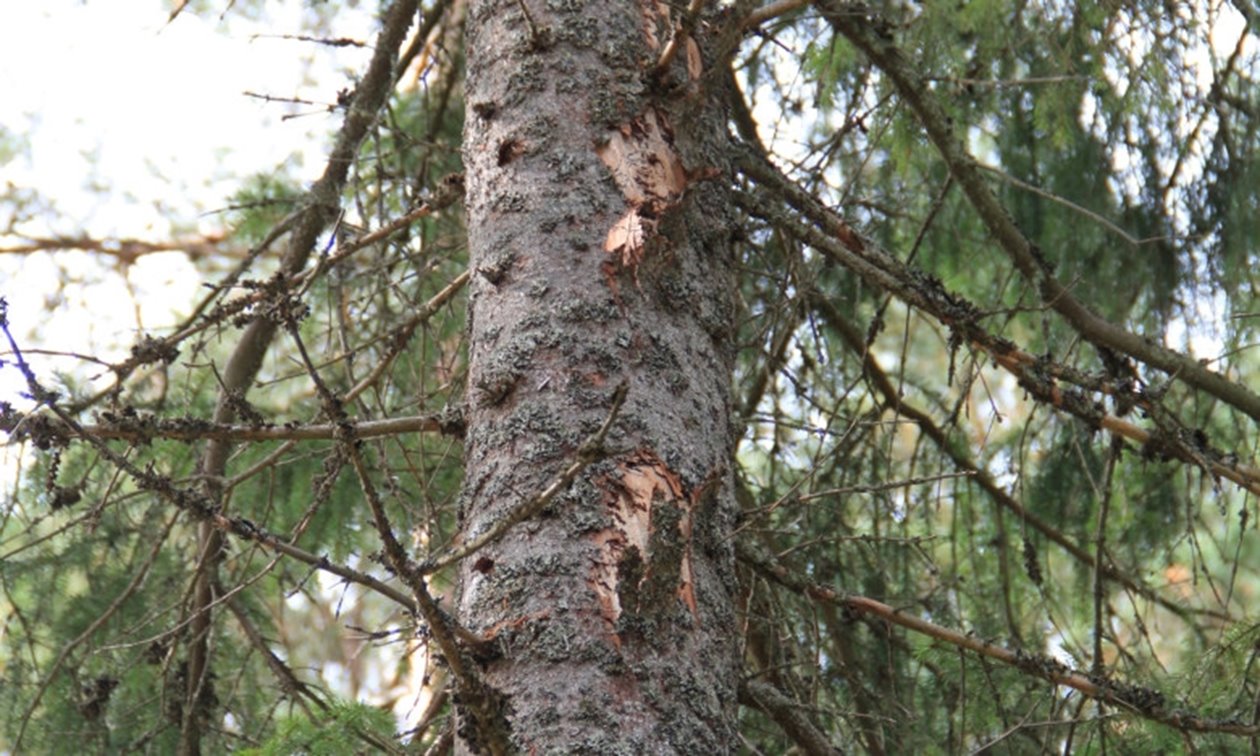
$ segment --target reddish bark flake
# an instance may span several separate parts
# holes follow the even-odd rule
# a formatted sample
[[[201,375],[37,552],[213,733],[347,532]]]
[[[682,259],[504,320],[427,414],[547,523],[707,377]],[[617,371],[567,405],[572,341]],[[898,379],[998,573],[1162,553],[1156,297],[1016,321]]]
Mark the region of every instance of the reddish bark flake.
[[[600,482],[613,525],[594,534],[593,538],[600,552],[588,581],[599,601],[603,618],[612,629],[624,611],[639,611],[640,607],[622,607],[619,567],[633,549],[645,563],[645,571],[638,582],[645,583],[653,570],[651,547],[654,507],[669,504],[682,510],[678,536],[684,544],[679,572],[678,598],[683,601],[694,617],[699,617],[693,586],[694,580],[690,556],[693,500],[685,492],[680,478],[653,451],[641,449],[620,461],[615,477],[607,476]],[[613,643],[620,647],[620,639],[613,633]]]
[[[687,186],[688,175],[673,145],[670,127],[664,116],[652,107],[640,116],[610,132],[606,142],[597,147],[597,154],[609,169],[628,206],[624,215],[615,222],[608,232],[603,249],[624,268],[634,272],[642,261],[645,244],[655,236],[659,217],[678,202]]]

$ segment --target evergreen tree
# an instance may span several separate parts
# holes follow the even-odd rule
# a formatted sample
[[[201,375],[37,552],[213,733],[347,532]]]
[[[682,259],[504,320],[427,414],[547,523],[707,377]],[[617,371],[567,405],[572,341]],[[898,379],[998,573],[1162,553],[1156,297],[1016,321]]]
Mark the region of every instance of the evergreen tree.
[[[12,184],[3,196],[5,258],[92,254],[104,270],[172,249],[194,260],[207,285],[178,328],[141,334],[103,379],[52,370],[43,350],[75,350],[62,334],[33,334],[42,313],[4,308],[4,371],[26,387],[0,405],[0,429],[31,453],[0,514],[0,749],[15,752],[487,753],[1082,752],[1242,751],[1260,741],[1260,625],[1256,624],[1257,364],[1257,40],[1247,4],[879,3],[520,0],[383,1],[368,64],[338,97],[323,176],[306,188],[271,170],[243,178],[222,233],[162,240],[40,235],[30,229],[54,211]],[[338,44],[339,3],[310,8],[311,41]],[[0,130],[0,160],[20,153],[20,133]]]

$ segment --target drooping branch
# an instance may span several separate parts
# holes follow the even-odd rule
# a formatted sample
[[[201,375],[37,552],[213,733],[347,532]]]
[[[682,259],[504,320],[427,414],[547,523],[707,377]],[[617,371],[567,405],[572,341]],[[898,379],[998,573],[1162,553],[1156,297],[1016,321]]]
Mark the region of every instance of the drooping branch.
[[[251,645],[263,660],[275,678],[280,688],[288,698],[298,705],[309,718],[313,716],[312,705],[321,711],[327,711],[329,706],[310,686],[302,682],[293,671],[272,649],[245,609],[237,595],[230,595],[226,602],[227,606]],[[221,585],[219,593],[225,593]]]
[[[150,468],[142,469],[125,456],[114,450],[103,440],[85,432],[75,419],[57,404],[55,395],[40,384],[9,331],[4,300],[0,297],[0,329],[7,338],[32,395],[42,402],[69,433],[65,436],[48,435],[42,438],[54,445],[72,438],[81,439],[90,445],[104,458],[128,476],[139,489],[152,493],[170,504],[178,511],[221,532],[255,543],[349,582],[364,586],[396,602],[414,612],[417,608],[407,594],[369,575],[332,562],[325,557],[311,553],[243,518],[229,516],[217,510],[203,493],[177,486],[169,479],[156,473]],[[43,417],[37,414],[26,417]]]
[[[376,364],[371,371],[346,392],[342,400],[347,403],[353,401],[365,391],[379,382],[402,353],[416,331],[452,299],[468,283],[469,271],[464,271],[420,307],[402,324],[385,337],[388,344],[386,352],[379,356]],[[241,482],[270,467],[297,443],[299,439],[287,439],[282,445],[247,469],[232,476],[226,488],[233,488]],[[449,408],[438,415],[439,419],[445,416],[448,424],[444,433],[463,436],[463,418],[461,412],[457,418]],[[392,420],[366,422],[381,422],[387,428]]]
[[[443,178],[433,196],[408,212],[378,228],[342,243],[316,267],[288,275],[281,275],[261,284],[255,282],[245,287],[240,278],[251,260],[267,249],[282,235],[289,232],[302,216],[301,212],[290,214],[270,231],[265,239],[250,250],[245,259],[225,280],[214,285],[215,291],[196,305],[188,318],[165,337],[143,336],[131,349],[127,359],[109,366],[115,377],[109,386],[67,408],[72,412],[79,412],[98,403],[104,397],[114,395],[122,384],[140,367],[158,362],[169,363],[178,356],[180,345],[192,337],[216,326],[248,319],[276,298],[292,292],[304,290],[334,265],[356,252],[386,239],[406,229],[416,222],[448,207],[458,200],[462,191],[462,175],[453,174]],[[466,272],[456,278],[408,321],[412,330],[467,283]],[[246,293],[215,305],[210,305],[238,285],[248,289]]]
[[[1213,449],[1202,434],[1175,428],[1147,431],[1122,418],[1106,413],[1104,406],[1077,389],[1066,390],[1057,385],[1060,378],[1085,385],[1090,390],[1111,393],[1156,415],[1161,412],[1155,399],[1145,393],[1030,355],[1008,339],[992,335],[979,324],[985,314],[975,305],[948,289],[936,278],[905,263],[853,228],[822,202],[799,187],[752,149],[740,150],[737,165],[765,191],[783,202],[775,202],[736,193],[735,200],[747,213],[766,220],[839,263],[873,285],[888,291],[909,305],[927,313],[951,330],[958,341],[983,351],[1018,379],[1020,386],[1040,402],[1081,419],[1091,427],[1104,429],[1142,444],[1146,450],[1162,458],[1174,458],[1235,482],[1247,491],[1260,494],[1260,470],[1239,462],[1234,456]],[[783,205],[799,213],[807,222],[795,218]]]
[[[86,235],[57,237],[19,236],[23,241],[17,244],[0,247],[0,255],[9,254],[16,255],[31,254],[36,252],[79,251],[91,252],[112,258],[125,265],[135,264],[142,256],[165,252],[180,252],[193,260],[241,256],[221,246],[226,237],[220,233],[210,233],[202,236],[159,242],[131,238],[113,239],[98,239]]]
[[[953,124],[919,73],[894,42],[889,24],[864,5],[833,0],[815,0],[815,4],[833,28],[861,50],[890,80],[907,106],[911,109],[987,228],[1023,277],[1038,288],[1045,303],[1065,318],[1068,323],[1090,343],[1126,354],[1210,394],[1260,422],[1260,396],[1243,385],[1210,370],[1196,360],[1115,325],[1093,312],[1059,281],[1035,244],[1025,236],[985,181],[982,170],[954,130]]]
[[[837,756],[843,752],[831,744],[825,733],[819,731],[800,710],[800,703],[790,698],[768,683],[750,679],[740,685],[739,694],[740,703],[746,706],[751,706],[768,714],[803,751],[811,756]]]
[[[129,583],[114,599],[87,627],[61,649],[57,657],[50,666],[22,717],[18,731],[13,743],[13,752],[20,753],[23,739],[31,717],[58,673],[74,651],[90,639],[101,628],[106,625],[144,584],[178,517],[170,516],[160,535],[155,539],[144,561],[138,568]]]
[[[324,382],[310,357],[299,332],[299,321],[295,317],[284,324],[320,397],[324,413],[337,426],[337,441],[355,472],[381,542],[384,562],[410,590],[416,607],[450,670],[464,707],[471,715],[482,737],[482,743],[493,755],[506,754],[512,751],[503,709],[496,692],[482,680],[477,668],[469,662],[458,642],[460,634],[471,640],[470,634],[440,608],[429,591],[425,575],[417,566],[399,541],[364,458],[363,445],[355,436],[342,402]]]
[[[989,472],[978,465],[950,440],[947,433],[926,411],[908,402],[900,394],[867,346],[861,332],[843,316],[828,297],[816,292],[810,295],[810,302],[822,316],[823,320],[837,332],[848,348],[863,359],[863,372],[882,397],[885,405],[912,422],[946,454],[957,468],[968,476],[997,505],[1011,512],[1025,524],[1062,548],[1080,563],[1128,589],[1153,601],[1179,616],[1189,614],[1188,607],[1162,596],[1109,562],[1099,564],[1087,549],[1066,536],[1063,532],[1029,511],[996,482]]]
[[[213,286],[213,291],[194,306],[188,317],[167,336],[160,338],[146,336],[133,348],[127,360],[110,366],[116,377],[110,385],[91,396],[68,407],[73,412],[81,411],[112,395],[138,368],[156,361],[156,356],[176,354],[181,344],[191,337],[226,321],[264,302],[269,293],[258,289],[228,302],[219,301],[235,287],[256,260],[307,217],[315,206],[308,203],[276,223],[260,242],[245,252],[236,268]],[[284,277],[276,284],[291,289],[309,286],[314,278],[353,253],[398,233],[417,221],[447,207],[462,196],[462,176],[456,174],[442,178],[433,196],[410,211],[379,228],[343,243],[318,267]],[[194,257],[225,254],[206,245],[222,242],[221,236],[209,235],[199,242],[195,239],[158,243],[135,240],[98,240],[84,237],[28,238],[29,243],[5,251],[21,252],[68,247],[109,254],[130,262],[141,254],[167,250],[183,250]],[[408,51],[397,60],[390,84],[396,83],[406,65],[426,42],[450,6],[450,0],[440,0],[424,14],[419,31]],[[344,124],[339,143],[349,138],[355,142],[351,155],[366,134],[366,128],[347,131]],[[373,86],[371,95],[382,103],[389,87]],[[325,218],[317,231],[304,234],[313,248],[316,238],[329,221]],[[337,147],[333,158],[346,169],[350,160],[340,157],[348,151]],[[307,194],[308,199],[315,196],[327,173]],[[364,99],[366,79],[356,91],[356,98]],[[344,186],[345,178],[343,174],[337,192]],[[301,270],[302,265],[292,266],[293,271]]]
[[[298,704],[308,718],[316,722],[318,716],[311,708],[312,704],[322,713],[327,713],[331,707],[311,687],[299,680],[296,674],[272,649],[236,595],[228,594],[226,605],[253,648],[260,655],[275,678],[280,688],[288,698]],[[356,736],[376,752],[398,755],[405,753],[396,743],[350,724]],[[227,593],[220,585],[219,593]]]
[[[1260,726],[1233,719],[1218,720],[1200,716],[1184,709],[1158,691],[1098,675],[1087,675],[1075,671],[1053,658],[998,646],[970,634],[943,627],[903,612],[884,603],[862,596],[846,595],[832,588],[811,581],[791,571],[763,549],[743,539],[736,543],[738,558],[768,579],[802,596],[834,605],[854,615],[865,615],[1000,662],[1033,677],[1071,688],[1086,696],[1187,733],[1223,733],[1247,736],[1260,735]]]

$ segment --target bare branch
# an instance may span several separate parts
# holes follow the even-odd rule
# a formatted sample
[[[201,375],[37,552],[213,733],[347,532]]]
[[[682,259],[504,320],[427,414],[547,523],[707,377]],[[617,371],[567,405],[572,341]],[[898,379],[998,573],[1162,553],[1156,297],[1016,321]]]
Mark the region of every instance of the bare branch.
[[[339,427],[329,423],[304,425],[294,423],[277,426],[216,425],[191,419],[144,416],[136,419],[134,423],[123,421],[107,424],[83,424],[80,428],[81,433],[103,439],[148,442],[157,439],[188,441],[211,439],[230,441],[319,440],[336,440]],[[371,438],[427,432],[459,437],[463,435],[463,422],[458,411],[351,423],[356,438]]]
[[[49,237],[21,236],[26,242],[0,248],[0,254],[24,255],[39,252],[52,252],[72,250],[91,252],[114,258],[124,265],[134,264],[143,256],[166,252],[179,252],[194,260],[229,257],[244,257],[242,252],[221,246],[227,237],[220,232],[201,236],[160,242],[146,241],[132,238],[114,239],[98,239],[83,235],[72,237]]]
[[[905,613],[879,601],[860,596],[844,595],[837,591],[794,574],[763,550],[744,539],[737,543],[738,558],[767,578],[801,595],[832,604],[856,615],[867,615],[1016,668],[1028,675],[1071,688],[1087,696],[1184,732],[1221,733],[1250,736],[1260,735],[1260,725],[1249,725],[1237,720],[1214,720],[1188,712],[1169,701],[1160,692],[1096,675],[1087,675],[1073,671],[1055,659],[1005,648],[968,634],[949,629]]]
[[[1091,343],[1119,351],[1207,392],[1260,422],[1260,397],[1245,386],[1210,370],[1192,358],[1110,323],[1086,307],[1056,277],[1036,246],[1021,231],[981,176],[981,168],[955,133],[950,120],[918,72],[894,43],[886,22],[870,12],[868,6],[832,0],[814,0],[830,24],[870,58],[886,74],[916,116],[982,220],[1024,278],[1038,287],[1044,301]]]
[[[809,0],[776,0],[750,13],[744,20],[743,25],[744,29],[751,29],[762,24],[767,21],[803,7],[809,4]]]
[[[305,266],[322,232],[337,214],[341,191],[360,145],[374,123],[391,90],[395,60],[418,8],[417,0],[397,0],[385,11],[382,29],[376,41],[373,57],[347,106],[346,115],[322,176],[311,186],[278,271],[282,280],[296,276]],[[254,380],[276,332],[276,320],[256,319],[247,327],[222,372],[222,392],[212,421],[217,424],[230,423],[235,415],[232,395],[243,396]],[[204,522],[199,533],[205,559],[197,574],[191,643],[188,661],[189,690],[197,690],[208,671],[209,606],[213,599],[213,574],[223,547],[222,531]],[[231,446],[228,441],[210,440],[201,458],[201,471],[207,475],[207,490],[217,509],[222,492],[212,481],[223,478]],[[181,752],[192,755],[200,752],[201,728],[194,714],[194,700],[186,702],[181,730]]]
[[[801,703],[790,698],[771,684],[751,679],[741,684],[739,690],[739,699],[741,704],[754,707],[768,714],[804,752],[813,756],[837,756],[843,752],[831,744],[825,733],[819,731],[815,725],[803,714]]]
[[[861,332],[845,318],[828,298],[816,293],[810,296],[811,302],[838,333],[849,349],[862,358],[864,372],[887,406],[917,425],[952,461],[957,468],[967,474],[997,505],[1010,511],[1023,522],[1066,551],[1074,558],[1091,569],[1101,570],[1103,575],[1130,590],[1158,603],[1178,616],[1186,616],[1190,611],[1182,603],[1165,598],[1110,563],[1099,565],[1089,551],[1069,538],[1057,528],[1026,509],[995,481],[990,473],[979,466],[954,444],[950,442],[949,436],[926,411],[906,401],[870,351]],[[1222,619],[1228,618],[1212,613]]]
[[[1171,456],[1229,479],[1250,492],[1260,494],[1260,470],[1238,462],[1234,456],[1214,450],[1197,433],[1185,438],[1176,433],[1146,431],[1123,419],[1107,414],[1102,404],[1075,390],[1061,390],[1055,378],[1065,377],[1096,390],[1123,396],[1123,400],[1152,411],[1157,405],[1151,396],[1114,382],[1091,378],[1067,366],[1051,366],[1048,360],[1033,357],[1009,340],[990,334],[978,323],[985,314],[972,303],[946,288],[938,279],[903,262],[852,227],[830,209],[795,184],[750,148],[739,153],[739,165],[746,173],[809,220],[809,226],[789,216],[780,203],[762,201],[737,193],[734,200],[748,213],[768,221],[842,264],[870,283],[891,292],[907,304],[924,311],[952,330],[955,337],[985,352],[1017,378],[1021,387],[1038,401],[1082,419],[1092,427],[1105,429],[1151,447],[1161,456]]]

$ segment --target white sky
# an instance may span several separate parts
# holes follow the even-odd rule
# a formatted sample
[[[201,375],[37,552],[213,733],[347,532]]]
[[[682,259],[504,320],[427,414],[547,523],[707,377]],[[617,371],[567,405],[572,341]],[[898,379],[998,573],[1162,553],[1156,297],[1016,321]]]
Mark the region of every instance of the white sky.
[[[132,237],[154,241],[222,228],[222,218],[209,212],[223,207],[243,177],[287,164],[291,176],[310,182],[322,171],[328,137],[341,118],[317,108],[270,103],[243,95],[247,91],[328,103],[361,69],[371,51],[255,35],[308,34],[306,2],[265,2],[266,18],[255,22],[237,8],[218,18],[229,2],[213,2],[202,17],[187,10],[167,25],[172,3],[153,0],[110,2],[0,0],[0,128],[27,148],[0,169],[0,186],[13,184],[54,202],[57,211],[18,226],[21,232],[38,235],[87,233],[97,238]],[[88,255],[0,255],[0,291],[8,300],[16,336],[30,345],[117,358],[132,341],[137,317],[123,278]],[[127,276],[142,305],[145,328],[169,325],[194,298],[200,280],[179,253],[146,257]],[[334,34],[371,42],[376,21],[361,8],[338,12]],[[0,399],[10,399],[22,388],[14,370],[0,370]],[[83,283],[57,292],[58,266]],[[50,368],[71,369],[73,361],[41,361]],[[284,121],[280,117],[297,110],[316,114]],[[81,302],[91,296],[91,316]]]
[[[0,122],[12,132],[30,135],[30,158],[5,167],[5,180],[36,187],[58,200],[62,214],[107,233],[167,232],[171,219],[194,218],[198,210],[217,206],[234,187],[236,178],[296,158],[312,179],[322,166],[322,139],[340,117],[323,114],[280,123],[278,117],[291,108],[243,96],[244,90],[328,102],[368,55],[364,50],[322,47],[303,42],[253,36],[280,32],[303,33],[299,3],[266,3],[272,19],[256,23],[233,12],[222,21],[185,12],[167,26],[169,3],[152,0],[84,4],[70,0],[35,2],[0,0],[0,88],[5,94]],[[337,34],[368,40],[370,19],[357,12],[337,20]],[[83,190],[93,181],[125,191],[140,202],[106,202]],[[186,185],[172,195],[171,183]]]

